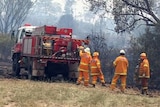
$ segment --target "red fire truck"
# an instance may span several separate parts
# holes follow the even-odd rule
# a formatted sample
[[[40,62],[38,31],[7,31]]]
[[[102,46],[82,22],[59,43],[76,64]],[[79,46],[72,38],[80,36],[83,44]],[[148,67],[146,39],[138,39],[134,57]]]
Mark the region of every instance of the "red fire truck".
[[[36,27],[37,26],[32,26],[28,24],[24,26],[19,28],[16,37],[16,43],[12,51],[13,70],[18,78],[20,75],[21,69],[23,69],[27,71],[28,78],[31,79],[35,77],[45,77],[50,78],[57,75],[61,74],[64,78],[68,79],[73,78],[77,78],[77,73],[79,61],[80,60],[78,52],[78,46],[82,46],[83,44],[87,44],[90,42],[86,39],[82,40],[78,39],[73,39],[72,36],[72,29],[68,28],[58,28],[54,26],[47,26],[47,25]]]

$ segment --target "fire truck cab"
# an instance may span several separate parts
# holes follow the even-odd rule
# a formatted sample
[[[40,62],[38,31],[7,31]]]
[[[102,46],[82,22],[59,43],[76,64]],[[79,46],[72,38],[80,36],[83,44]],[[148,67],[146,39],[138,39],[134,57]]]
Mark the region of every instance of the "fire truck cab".
[[[16,37],[17,35],[16,43],[12,51],[13,70],[18,78],[20,75],[21,69],[25,69],[27,72],[28,78],[31,79],[35,77],[43,77],[50,78],[54,77],[60,74],[61,75],[66,79],[73,79],[77,78],[79,61],[80,61],[78,49],[78,46],[82,46],[83,44],[87,44],[90,42],[87,40],[73,39],[72,36],[72,29],[70,28],[58,28],[54,26],[47,26],[47,25],[36,27],[38,26],[34,26],[26,25],[24,26],[19,28]]]
[[[17,32],[17,36],[16,34],[17,38],[16,36],[17,42],[18,43],[22,43],[23,38],[27,35],[31,35],[33,31],[36,27],[37,26],[25,25],[21,27],[20,27]]]

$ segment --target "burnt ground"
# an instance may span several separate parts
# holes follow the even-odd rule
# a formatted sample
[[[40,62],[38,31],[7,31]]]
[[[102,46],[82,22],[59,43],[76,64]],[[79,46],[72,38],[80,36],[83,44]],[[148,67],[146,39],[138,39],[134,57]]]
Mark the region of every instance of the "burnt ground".
[[[0,62],[0,78],[14,78],[14,75],[12,71],[12,66],[10,62]]]
[[[12,79],[16,79],[15,73],[12,71],[12,63],[10,62],[0,62],[0,78]],[[23,70],[22,69],[20,75],[22,76],[19,78],[23,79],[27,79],[27,75],[26,71]]]

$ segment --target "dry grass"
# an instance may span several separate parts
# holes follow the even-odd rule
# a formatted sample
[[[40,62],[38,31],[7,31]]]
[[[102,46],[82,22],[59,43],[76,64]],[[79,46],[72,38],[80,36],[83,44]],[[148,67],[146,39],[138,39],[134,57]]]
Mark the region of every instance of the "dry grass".
[[[6,79],[0,79],[0,107],[160,107],[160,98],[159,96],[155,97],[152,97],[137,95],[138,94],[132,91],[134,90],[127,90],[126,94],[123,94],[117,91],[118,92],[113,92],[108,89],[110,88],[106,88],[99,86],[95,88],[88,88],[81,86],[83,85],[77,86],[75,84],[69,83],[55,83],[39,82],[26,80]]]

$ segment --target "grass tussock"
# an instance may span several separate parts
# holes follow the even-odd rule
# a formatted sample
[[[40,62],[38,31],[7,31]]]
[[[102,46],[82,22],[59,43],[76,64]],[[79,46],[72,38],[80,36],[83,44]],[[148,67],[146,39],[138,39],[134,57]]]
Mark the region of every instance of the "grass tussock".
[[[68,83],[54,83],[40,82],[25,80],[4,79],[0,79],[0,107],[160,107],[160,97],[152,97],[144,96],[133,94],[132,95],[128,94],[116,93],[109,90],[109,88],[106,88],[99,86],[95,88],[87,88],[81,85],[79,86],[74,85],[76,84]],[[126,92],[129,93],[131,92]]]

